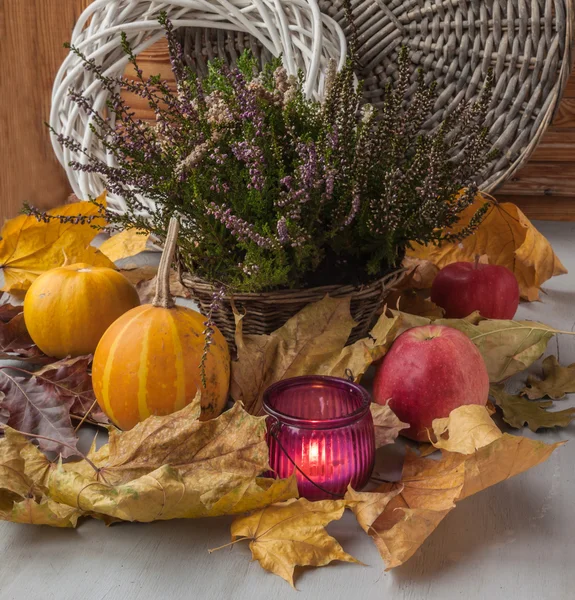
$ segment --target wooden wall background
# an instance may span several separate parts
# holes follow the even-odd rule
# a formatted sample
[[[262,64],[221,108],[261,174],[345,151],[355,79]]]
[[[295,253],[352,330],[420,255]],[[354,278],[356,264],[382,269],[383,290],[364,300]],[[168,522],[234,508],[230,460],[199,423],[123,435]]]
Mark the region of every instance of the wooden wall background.
[[[57,206],[65,201],[70,191],[63,171],[53,156],[48,130],[43,124],[48,117],[52,83],[56,72],[66,53],[63,43],[69,39],[72,28],[78,16],[91,0],[0,0],[0,223],[16,215],[25,201],[41,207]],[[529,163],[496,193],[499,200],[516,202],[531,218],[561,220],[575,220],[575,72],[554,121]],[[165,46],[160,45],[147,53],[146,62],[151,72],[170,74]]]

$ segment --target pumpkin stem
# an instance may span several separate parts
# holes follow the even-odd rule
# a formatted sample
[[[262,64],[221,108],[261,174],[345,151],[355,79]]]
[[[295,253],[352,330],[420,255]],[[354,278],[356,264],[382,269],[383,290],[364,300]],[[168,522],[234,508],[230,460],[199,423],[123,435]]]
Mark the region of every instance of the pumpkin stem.
[[[168,308],[175,308],[175,303],[170,291],[170,272],[171,266],[174,256],[179,229],[179,220],[173,216],[170,220],[164,248],[161,258],[158,271],[155,296],[152,303],[155,307]]]

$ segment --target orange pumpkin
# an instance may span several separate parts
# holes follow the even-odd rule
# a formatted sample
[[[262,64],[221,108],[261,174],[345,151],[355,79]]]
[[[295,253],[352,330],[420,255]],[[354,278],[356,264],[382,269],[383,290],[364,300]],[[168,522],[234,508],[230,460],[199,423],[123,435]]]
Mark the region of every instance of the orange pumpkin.
[[[79,263],[53,269],[42,274],[34,281],[26,294],[24,305],[24,319],[29,333],[35,343],[45,354],[58,358],[69,356],[77,356],[94,353],[100,339],[110,324],[127,311],[140,304],[137,292],[132,284],[119,272],[107,267],[95,267],[88,264]]]
[[[152,304],[140,306],[124,314],[106,331],[97,348],[93,364],[93,386],[100,407],[117,426],[127,430],[151,415],[167,415],[189,404],[200,389],[202,396],[202,420],[214,418],[222,412],[228,397],[230,373],[230,358],[228,346],[220,331],[214,327],[212,342],[204,364],[201,364],[205,345],[205,317],[191,309],[175,305],[169,291],[169,273],[178,232],[178,221],[174,217],[170,223],[168,234],[158,273],[156,296]]]

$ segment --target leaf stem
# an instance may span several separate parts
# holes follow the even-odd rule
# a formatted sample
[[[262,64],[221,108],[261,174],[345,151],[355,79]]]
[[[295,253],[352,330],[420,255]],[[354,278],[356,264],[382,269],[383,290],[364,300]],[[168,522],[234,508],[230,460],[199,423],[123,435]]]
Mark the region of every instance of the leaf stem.
[[[164,248],[160,261],[157,277],[156,288],[156,293],[152,303],[154,307],[169,308],[175,308],[175,303],[170,291],[170,270],[172,261],[174,256],[179,229],[179,221],[174,215],[170,220]]]
[[[233,545],[239,542],[248,540],[250,538],[246,537],[242,537],[232,541],[228,543],[218,547],[210,549],[208,549],[208,553],[212,553]]]
[[[88,410],[81,419],[77,426],[75,427],[74,432],[77,432],[79,429],[84,423],[88,418],[97,403],[97,399],[94,399],[93,403],[92,404]]]

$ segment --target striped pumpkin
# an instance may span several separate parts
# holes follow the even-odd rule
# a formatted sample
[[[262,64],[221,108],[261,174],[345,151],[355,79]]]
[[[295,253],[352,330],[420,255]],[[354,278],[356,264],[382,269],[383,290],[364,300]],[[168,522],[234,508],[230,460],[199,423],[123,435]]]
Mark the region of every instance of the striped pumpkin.
[[[230,373],[230,357],[227,343],[219,330],[214,326],[207,356],[203,366],[202,361],[206,344],[205,319],[201,314],[191,309],[175,305],[169,289],[170,266],[174,254],[179,226],[176,218],[172,217],[158,272],[156,295],[152,303],[129,310],[110,326],[100,341],[95,353],[92,372],[94,390],[100,407],[119,428],[128,429],[152,415],[166,415],[182,409],[194,399],[198,391],[201,391],[202,420],[214,418],[222,412],[228,396]]]
[[[203,334],[205,318],[197,312],[184,307],[164,308],[144,304],[126,313],[109,328],[102,338],[95,353],[93,365],[93,386],[99,405],[109,418],[121,429],[129,429],[151,415],[166,415],[181,409],[193,400],[198,390],[202,393],[202,419],[214,418],[221,413],[227,400],[230,374],[230,358],[227,344],[219,330],[215,330],[205,365],[205,389],[202,383],[200,363],[204,348],[205,338]]]

